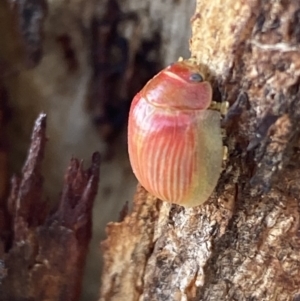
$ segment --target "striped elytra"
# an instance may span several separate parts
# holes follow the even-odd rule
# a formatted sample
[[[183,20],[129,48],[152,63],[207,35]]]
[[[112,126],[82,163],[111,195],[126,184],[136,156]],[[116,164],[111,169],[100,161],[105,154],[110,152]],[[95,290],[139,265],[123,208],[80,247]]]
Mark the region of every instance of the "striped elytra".
[[[134,174],[143,187],[159,199],[187,207],[197,206],[205,202],[214,190],[221,172],[223,148],[220,124],[220,112],[209,109],[212,101],[212,89],[210,83],[205,81],[199,71],[197,66],[186,61],[181,61],[173,64],[163,70],[150,80],[140,92],[133,99],[129,115],[128,132],[128,148],[130,161]]]

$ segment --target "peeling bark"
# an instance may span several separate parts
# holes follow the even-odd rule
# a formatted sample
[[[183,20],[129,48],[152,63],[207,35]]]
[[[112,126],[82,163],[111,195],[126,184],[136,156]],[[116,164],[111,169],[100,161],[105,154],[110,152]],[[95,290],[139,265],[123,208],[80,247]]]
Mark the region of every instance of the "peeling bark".
[[[162,203],[151,196],[140,187],[136,193],[133,210],[122,222],[111,224],[107,227],[108,239],[103,243],[105,264],[102,277],[101,300],[137,300],[296,300],[300,299],[299,180],[299,130],[298,121],[300,116],[299,93],[300,56],[299,19],[300,1],[199,1],[192,22],[191,56],[195,57],[214,86],[214,97],[216,101],[227,100],[232,106],[223,123],[227,133],[225,141],[229,151],[229,158],[214,193],[204,205],[189,210],[179,206]]]

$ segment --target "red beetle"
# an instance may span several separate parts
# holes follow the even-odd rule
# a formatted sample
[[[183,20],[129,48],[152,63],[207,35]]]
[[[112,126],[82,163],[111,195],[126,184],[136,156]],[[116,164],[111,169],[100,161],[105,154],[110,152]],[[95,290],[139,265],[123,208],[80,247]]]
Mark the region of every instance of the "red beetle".
[[[128,134],[128,148],[131,165],[134,173],[142,186],[159,199],[187,207],[191,207],[199,205],[206,201],[214,190],[221,172],[223,155],[223,147],[220,123],[221,115],[219,111],[210,109],[212,102],[212,89],[210,83],[205,81],[197,66],[190,61],[186,60],[177,62],[164,69],[148,82],[145,86],[133,99],[129,115]]]

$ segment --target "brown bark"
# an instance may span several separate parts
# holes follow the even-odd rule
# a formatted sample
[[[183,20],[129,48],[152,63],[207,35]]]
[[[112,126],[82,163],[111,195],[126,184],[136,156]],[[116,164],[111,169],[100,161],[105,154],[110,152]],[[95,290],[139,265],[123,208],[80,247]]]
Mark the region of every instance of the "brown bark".
[[[78,300],[80,295],[84,264],[91,235],[91,218],[93,201],[96,195],[99,177],[99,153],[94,154],[91,167],[85,171],[81,162],[74,158],[71,161],[64,178],[64,185],[59,203],[56,209],[49,212],[47,203],[43,199],[43,178],[41,174],[41,167],[45,149],[46,137],[46,116],[42,113],[36,122],[29,151],[27,160],[23,168],[21,179],[15,176],[12,181],[12,187],[9,199],[6,205],[1,208],[4,213],[6,227],[0,228],[0,281],[0,295],[2,301],[25,300]]]
[[[103,274],[100,300],[300,300],[299,213],[299,130],[298,123],[300,111],[299,99],[300,49],[300,5],[299,1],[203,1],[198,0],[195,14],[192,20],[193,35],[190,43],[191,52],[213,83],[215,101],[226,100],[230,102],[231,108],[223,123],[227,133],[224,143],[228,146],[229,157],[214,193],[204,205],[190,209],[161,202],[150,195],[140,186],[137,191],[132,212],[119,223],[112,223],[107,226],[108,237],[103,244],[105,264]]]

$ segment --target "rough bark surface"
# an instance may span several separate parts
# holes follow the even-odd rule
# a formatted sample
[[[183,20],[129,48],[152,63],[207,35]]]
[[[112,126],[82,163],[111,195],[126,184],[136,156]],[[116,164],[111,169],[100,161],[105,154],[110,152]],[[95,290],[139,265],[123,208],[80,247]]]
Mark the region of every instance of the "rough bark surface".
[[[12,181],[12,187],[9,199],[3,208],[5,220],[0,218],[0,225],[4,223],[5,227],[0,227],[0,278],[0,295],[2,301],[25,300],[78,300],[80,295],[83,272],[88,246],[91,236],[91,224],[92,206],[96,195],[99,178],[99,170],[100,158],[98,153],[94,154],[91,167],[84,172],[82,164],[76,159],[72,159],[65,175],[63,191],[57,208],[49,212],[47,203],[43,199],[43,177],[40,172],[45,149],[46,137],[46,117],[43,113],[37,120],[34,128],[27,160],[23,168],[21,179],[15,176]]]
[[[138,188],[134,201],[133,211],[122,222],[109,224],[107,228],[108,239],[103,243],[105,264],[102,277],[101,300],[242,300],[299,300],[300,296],[299,181],[300,174],[298,121],[300,116],[299,92],[300,58],[300,1],[241,1],[229,0],[199,1],[192,22],[193,35],[190,43],[191,52],[213,84],[215,101],[228,100],[231,108],[223,123],[227,133],[224,143],[228,146],[229,157],[214,193],[204,205],[191,209],[185,209],[179,206],[162,203],[151,196],[142,188]]]

